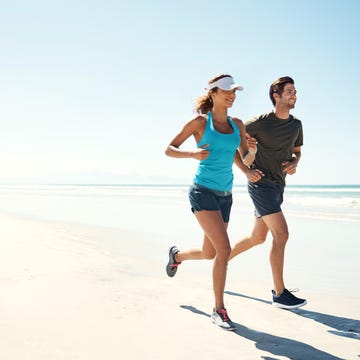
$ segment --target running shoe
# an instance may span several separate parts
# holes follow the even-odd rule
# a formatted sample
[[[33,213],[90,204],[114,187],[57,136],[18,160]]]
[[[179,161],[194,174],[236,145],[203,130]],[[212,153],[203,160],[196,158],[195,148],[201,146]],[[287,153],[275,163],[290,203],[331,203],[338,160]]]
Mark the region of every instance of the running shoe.
[[[216,311],[214,308],[211,318],[212,322],[219,327],[225,330],[232,331],[236,330],[236,326],[235,325],[230,319],[225,308],[221,308]]]
[[[176,275],[178,265],[182,263],[180,262],[176,262],[175,257],[175,256],[179,251],[177,247],[176,246],[172,246],[169,250],[169,260],[167,265],[166,266],[166,271],[168,276],[170,277],[174,277],[175,273]]]
[[[305,299],[301,299],[292,294],[292,292],[291,292],[286,289],[284,289],[283,293],[280,295],[276,295],[275,291],[273,289],[272,292],[273,301],[272,303],[274,307],[285,309],[293,309],[298,308],[307,304],[307,302]]]

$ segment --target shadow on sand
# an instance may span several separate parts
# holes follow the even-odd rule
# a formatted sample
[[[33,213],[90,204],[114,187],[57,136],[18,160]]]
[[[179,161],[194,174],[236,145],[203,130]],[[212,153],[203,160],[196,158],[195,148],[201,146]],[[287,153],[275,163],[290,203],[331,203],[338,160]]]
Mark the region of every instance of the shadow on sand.
[[[360,320],[346,318],[310,311],[306,310],[302,308],[291,310],[287,310],[292,312],[297,315],[305,317],[321,323],[334,329],[327,332],[336,335],[356,339],[360,339]],[[261,299],[229,291],[224,292],[229,295],[236,296],[269,304],[272,302]]]
[[[287,338],[273,335],[264,332],[253,330],[242,325],[234,322],[238,328],[233,333],[254,342],[256,347],[260,350],[268,352],[275,355],[286,357],[292,360],[334,360],[345,360],[315,348],[305,343]],[[179,306],[186,310],[192,311],[194,313],[210,318],[210,314],[204,312],[192,306],[184,305]],[[278,360],[275,358],[264,356],[261,358],[267,360]]]

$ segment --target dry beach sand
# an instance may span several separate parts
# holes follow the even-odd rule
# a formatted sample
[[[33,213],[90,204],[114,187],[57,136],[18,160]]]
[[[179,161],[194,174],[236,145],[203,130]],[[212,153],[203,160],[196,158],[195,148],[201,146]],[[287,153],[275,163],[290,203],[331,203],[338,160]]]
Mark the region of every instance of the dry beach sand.
[[[90,226],[2,213],[0,231],[0,360],[45,360],[186,359],[219,359],[223,358],[281,360],[285,359],[326,360],[344,359],[353,360],[360,358],[360,305],[358,264],[353,264],[358,249],[347,249],[349,267],[339,271],[333,270],[339,251],[313,246],[311,252],[302,253],[301,248],[288,247],[287,276],[301,290],[299,295],[308,298],[308,305],[298,310],[289,311],[272,308],[270,301],[271,278],[267,261],[268,245],[264,245],[243,254],[230,263],[226,291],[226,304],[232,319],[238,326],[237,332],[226,332],[213,325],[209,318],[212,306],[211,262],[184,262],[174,279],[166,277],[164,269],[167,259],[167,249],[171,242],[168,237],[170,223],[157,233],[140,226],[124,229]],[[293,229],[306,235],[306,230],[299,219],[293,219]],[[187,247],[196,246],[196,235],[188,241]],[[303,256],[308,257],[308,266],[304,261]]]

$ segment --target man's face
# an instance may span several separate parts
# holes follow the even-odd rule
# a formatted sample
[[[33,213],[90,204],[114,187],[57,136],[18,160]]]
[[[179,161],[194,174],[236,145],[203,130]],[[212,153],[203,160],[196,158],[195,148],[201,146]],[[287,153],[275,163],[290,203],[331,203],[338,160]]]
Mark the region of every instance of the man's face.
[[[294,109],[297,98],[297,95],[296,97],[297,92],[294,85],[289,83],[285,85],[284,90],[281,96],[278,97],[277,104],[278,105],[286,107],[289,109]]]

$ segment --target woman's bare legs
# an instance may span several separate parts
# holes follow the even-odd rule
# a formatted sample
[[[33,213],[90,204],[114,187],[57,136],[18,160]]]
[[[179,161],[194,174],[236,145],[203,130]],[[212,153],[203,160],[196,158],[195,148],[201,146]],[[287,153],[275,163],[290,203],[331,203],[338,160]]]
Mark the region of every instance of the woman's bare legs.
[[[217,310],[224,307],[224,295],[228,258],[230,254],[231,250],[230,244],[226,229],[227,229],[227,224],[223,222],[222,216],[220,211],[211,211],[204,210],[194,213],[205,234],[204,239],[204,243],[200,258],[214,258],[212,276],[213,274],[213,287],[215,299],[215,310]],[[187,256],[199,256],[199,253],[190,251]],[[192,257],[192,259],[198,259],[198,257]]]
[[[208,237],[204,233],[203,244],[202,249],[196,249],[182,250],[175,255],[175,261],[180,262],[188,260],[201,260],[212,259],[215,257],[216,251],[214,247]]]

